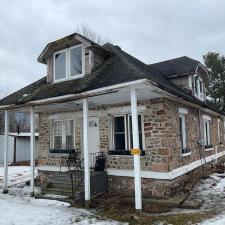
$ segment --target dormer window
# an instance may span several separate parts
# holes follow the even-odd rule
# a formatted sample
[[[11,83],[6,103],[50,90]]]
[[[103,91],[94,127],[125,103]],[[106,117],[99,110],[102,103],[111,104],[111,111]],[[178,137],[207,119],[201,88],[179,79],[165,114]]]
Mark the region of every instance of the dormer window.
[[[73,79],[82,77],[84,74],[84,52],[83,45],[80,44],[54,53],[54,81],[63,81],[69,79]]]
[[[190,89],[192,89],[194,96],[201,100],[204,100],[204,86],[202,78],[196,75],[194,75],[193,77],[192,75],[192,80]]]
[[[55,71],[54,69],[55,80],[59,80],[67,78],[66,77],[66,51],[64,51],[66,50],[55,53],[54,58],[54,67]]]

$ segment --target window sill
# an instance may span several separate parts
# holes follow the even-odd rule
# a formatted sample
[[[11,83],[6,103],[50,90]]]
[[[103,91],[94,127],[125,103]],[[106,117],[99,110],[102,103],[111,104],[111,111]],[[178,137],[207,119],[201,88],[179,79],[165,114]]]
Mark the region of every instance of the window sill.
[[[54,154],[69,154],[74,152],[76,150],[74,149],[51,149],[50,148],[49,153]]]
[[[191,154],[191,152],[189,152],[181,154],[182,157],[190,156]]]
[[[108,152],[110,157],[111,156],[129,156],[133,157],[130,152],[129,150],[110,150]],[[142,149],[140,157],[141,156],[145,156],[145,151],[143,150]]]
[[[215,149],[212,147],[210,148],[205,148],[205,151],[211,151]]]

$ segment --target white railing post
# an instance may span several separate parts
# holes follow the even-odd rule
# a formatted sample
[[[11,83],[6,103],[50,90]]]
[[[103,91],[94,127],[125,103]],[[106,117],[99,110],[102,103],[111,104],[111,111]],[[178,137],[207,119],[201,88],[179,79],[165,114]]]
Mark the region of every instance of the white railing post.
[[[31,196],[34,196],[34,179],[35,163],[35,116],[34,109],[32,106],[30,109],[30,170],[31,168],[30,180]]]
[[[89,205],[90,201],[90,164],[89,160],[88,137],[88,100],[86,97],[84,100],[83,98],[83,145],[84,163],[84,179],[85,197],[85,202],[87,206]]]
[[[4,147],[4,180],[3,189],[3,193],[7,193],[8,191],[8,137],[9,127],[8,116],[8,112],[9,111],[5,110],[5,130]]]
[[[142,199],[141,180],[141,175],[140,158],[140,154],[134,154],[134,167],[135,193],[135,209],[141,211],[142,209]],[[140,148],[139,139],[138,120],[137,105],[137,96],[136,91],[135,89],[131,89],[131,104],[132,122],[132,129],[133,145],[133,149],[138,149]]]

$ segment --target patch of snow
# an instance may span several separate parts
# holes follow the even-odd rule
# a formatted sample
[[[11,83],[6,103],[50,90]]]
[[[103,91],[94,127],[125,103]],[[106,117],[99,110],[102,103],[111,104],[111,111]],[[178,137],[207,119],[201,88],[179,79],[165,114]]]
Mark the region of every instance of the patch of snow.
[[[59,201],[40,199],[36,199],[29,197],[22,197],[7,195],[0,194],[0,225],[23,225],[27,224],[32,225],[70,225],[74,224],[83,225],[128,225],[127,223],[123,223],[115,221],[107,220],[102,219],[96,216],[94,211],[82,209],[74,208],[70,207],[70,204]]]
[[[9,166],[8,169],[8,184],[9,186],[13,186],[20,185],[22,183],[26,183],[26,181],[30,180],[30,177],[31,171],[29,166]],[[0,167],[0,189],[3,185],[4,167]]]

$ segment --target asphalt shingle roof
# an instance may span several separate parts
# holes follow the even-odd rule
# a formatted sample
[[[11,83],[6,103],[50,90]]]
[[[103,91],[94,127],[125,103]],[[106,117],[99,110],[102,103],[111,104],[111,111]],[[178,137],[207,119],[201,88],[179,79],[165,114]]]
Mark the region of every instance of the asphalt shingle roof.
[[[160,88],[174,95],[182,98],[188,101],[211,109],[218,112],[223,113],[216,107],[206,102],[202,102],[165,78],[165,74],[157,70],[154,66],[150,66],[129,55],[118,47],[108,43],[101,47],[111,53],[100,66],[95,69],[91,74],[87,75],[80,79],[70,80],[58,83],[47,83],[47,78],[45,77],[22,89],[0,100],[0,105],[21,104],[31,101],[38,100],[71,94],[77,94],[85,91],[92,90],[117,84],[143,79],[147,79]],[[194,60],[193,65],[198,62]],[[184,64],[185,59],[181,60]],[[190,64],[188,67],[191,68]]]
[[[162,73],[164,77],[168,77],[176,75],[183,75],[195,73],[196,69],[200,63],[200,62],[186,56],[182,56],[182,57],[177,58],[152,64],[151,64],[148,66]]]

